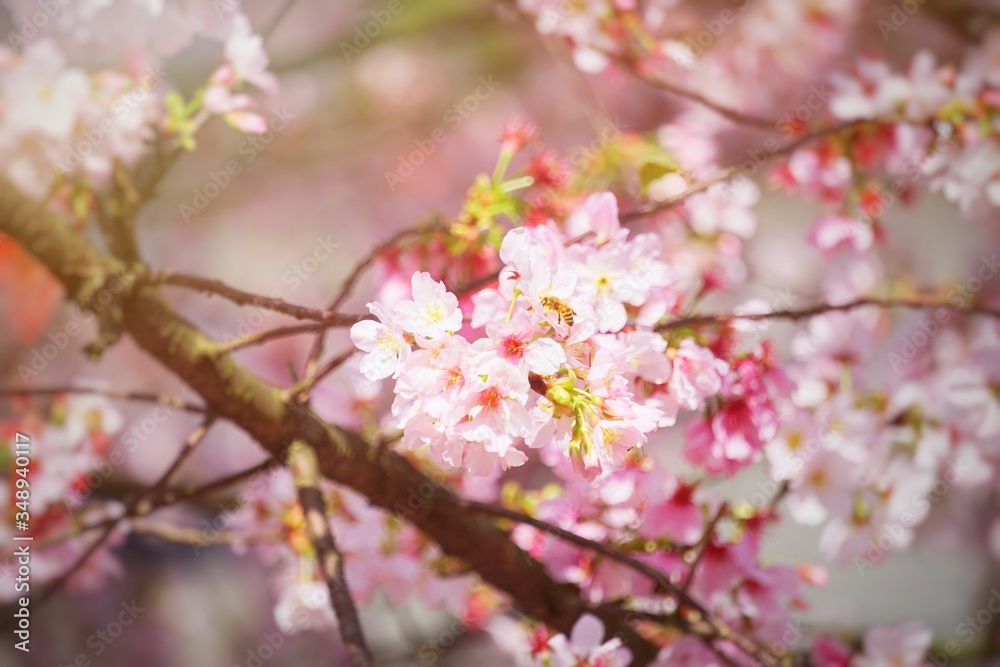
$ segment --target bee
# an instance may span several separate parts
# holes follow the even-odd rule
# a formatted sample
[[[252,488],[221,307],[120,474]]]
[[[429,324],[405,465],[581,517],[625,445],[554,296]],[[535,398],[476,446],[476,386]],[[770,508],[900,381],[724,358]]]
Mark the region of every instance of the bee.
[[[575,312],[565,302],[555,297],[545,296],[540,299],[541,305],[546,309],[554,311],[557,315],[559,322],[564,323],[571,328],[574,323]]]

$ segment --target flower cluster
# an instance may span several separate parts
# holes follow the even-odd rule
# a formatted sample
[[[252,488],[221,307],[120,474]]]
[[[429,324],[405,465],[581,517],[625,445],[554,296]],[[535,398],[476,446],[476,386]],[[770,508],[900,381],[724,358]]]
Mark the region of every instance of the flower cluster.
[[[790,481],[789,511],[795,520],[810,525],[826,525],[819,545],[829,557],[854,563],[860,574],[894,550],[906,547],[934,508],[968,501],[994,484],[997,473],[996,453],[988,442],[1000,433],[1000,405],[993,390],[1000,379],[995,353],[997,334],[995,322],[981,322],[970,330],[936,322],[936,337],[923,350],[906,349],[915,331],[927,338],[919,318],[912,318],[886,333],[884,316],[872,309],[859,309],[850,313],[830,313],[813,319],[792,343],[798,361],[788,369],[797,380],[793,411],[784,420],[778,436],[765,448],[774,479]],[[963,349],[968,353],[956,355],[948,350]]]
[[[834,121],[854,121],[858,123],[849,140],[833,139],[797,151],[775,175],[776,181],[837,207],[850,199],[856,202],[856,211],[841,210],[841,215],[854,220],[856,232],[834,234],[818,232],[817,236],[868,245],[872,226],[897,199],[911,200],[918,182],[924,182],[960,207],[966,217],[981,218],[1000,206],[1000,133],[996,120],[1000,104],[1000,83],[994,69],[1000,55],[1000,31],[991,31],[978,46],[969,50],[961,66],[940,65],[929,51],[916,53],[905,73],[895,73],[887,63],[875,57],[860,59],[852,72],[834,75],[829,111]]]
[[[220,115],[232,126],[248,134],[267,131],[265,120],[254,111],[254,100],[241,90],[249,84],[271,95],[278,89],[275,77],[267,71],[268,59],[259,36],[253,34],[247,16],[236,12],[228,23],[215,31],[224,43],[224,62],[211,76],[206,86],[186,102],[172,89],[158,51],[118,54],[127,64],[119,69],[87,69],[66,54],[73,53],[75,40],[40,37],[26,43],[19,52],[0,46],[0,151],[4,176],[29,196],[42,201],[55,192],[74,205],[73,211],[88,203],[77,186],[100,191],[110,184],[116,165],[133,166],[159,138],[175,136],[183,147],[192,148],[194,132],[212,115]],[[191,30],[207,31],[203,20],[178,16],[161,6],[162,16],[149,18],[171,23],[171,33],[187,22]],[[62,10],[67,24],[86,18],[74,16],[71,10]]]
[[[5,176],[25,193],[37,199],[43,199],[58,182],[57,178],[85,177],[91,183],[106,184],[116,160],[131,165],[145,150],[145,144],[155,136],[154,127],[159,117],[154,89],[159,84],[156,71],[128,73],[105,71],[92,76],[80,68],[69,66],[65,57],[53,41],[40,40],[32,43],[19,55],[0,47],[0,97],[4,102],[0,117],[0,155],[3,159]]]
[[[17,544],[11,540],[15,515],[27,506],[32,535],[62,535],[62,539],[33,550],[32,583],[42,585],[60,578],[99,537],[95,532],[79,533],[79,526],[98,522],[121,514],[123,507],[118,501],[96,500],[94,492],[107,477],[109,449],[123,425],[123,417],[103,397],[75,395],[56,400],[47,414],[28,409],[24,410],[24,417],[14,421],[0,422],[0,511],[7,518],[0,530],[0,535],[8,545]],[[121,575],[121,565],[111,549],[123,543],[125,534],[115,529],[102,548],[83,564],[66,583],[71,590],[91,591],[100,589],[108,579]],[[45,444],[31,451],[28,478],[30,503],[17,506],[17,491],[13,469],[15,461],[15,436],[18,432],[31,434],[35,442]],[[0,565],[0,578],[5,579],[18,571],[17,558],[6,557]],[[13,587],[6,587],[2,595],[9,602],[16,594]]]
[[[477,622],[471,614],[478,606],[487,609],[497,604],[468,577],[453,576],[438,550],[420,537],[416,530],[381,510],[372,507],[358,494],[328,486],[323,489],[328,507],[331,528],[346,562],[347,584],[353,598],[365,605],[378,591],[401,604],[415,595],[432,607],[443,607],[472,625]],[[239,553],[251,548],[272,568],[272,583],[276,600],[274,611],[275,622],[282,631],[289,634],[337,627],[327,585],[321,575],[317,557],[306,532],[305,516],[299,503],[292,475],[287,469],[279,469],[256,481],[242,497],[242,505],[232,519],[232,528],[237,536],[234,547]]]
[[[697,409],[705,398],[718,391],[727,366],[690,340],[668,355],[666,340],[650,328],[678,302],[655,235],[641,234],[632,238],[621,226],[613,194],[594,194],[568,215],[566,234],[553,224],[511,230],[504,237],[499,254],[504,264],[497,287],[476,293],[469,324],[465,326],[458,298],[424,271],[412,275],[411,296],[389,308],[377,302],[368,305],[379,321],[363,321],[351,328],[354,343],[366,353],[360,368],[370,380],[394,377],[396,399],[392,408],[407,447],[427,446],[439,461],[483,476],[492,472],[498,461],[504,468],[523,465],[528,458],[521,445],[560,452],[588,477],[621,467],[628,453],[646,443],[646,433],[674,421],[678,408]],[[480,338],[471,341],[461,332],[481,332]],[[586,238],[570,244],[567,232]],[[715,368],[715,382],[702,371]]]

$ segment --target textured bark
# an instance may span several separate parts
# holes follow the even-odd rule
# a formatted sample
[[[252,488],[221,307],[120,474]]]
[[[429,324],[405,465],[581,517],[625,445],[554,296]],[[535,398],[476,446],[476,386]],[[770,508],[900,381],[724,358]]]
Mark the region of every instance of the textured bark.
[[[602,618],[609,634],[620,637],[635,655],[634,665],[645,665],[653,659],[656,649],[629,626],[625,612],[606,606],[595,608],[586,603],[575,586],[554,581],[541,564],[512,542],[506,533],[484,516],[463,509],[455,494],[415,468],[408,460],[389,450],[379,454],[357,435],[326,423],[312,411],[287,399],[282,390],[267,383],[218,350],[214,342],[169,306],[156,286],[141,282],[147,270],[140,265],[130,267],[98,250],[68,224],[24,197],[10,184],[0,180],[0,229],[18,240],[64,284],[70,297],[85,309],[100,310],[101,320],[120,325],[140,346],[199,394],[213,413],[238,425],[274,456],[283,460],[289,445],[297,438],[309,443],[318,454],[322,475],[366,496],[372,504],[394,512],[423,531],[448,554],[462,560],[488,582],[507,594],[521,611],[567,633],[581,614],[589,611]],[[138,275],[119,301],[100,307],[92,300],[113,276]]]

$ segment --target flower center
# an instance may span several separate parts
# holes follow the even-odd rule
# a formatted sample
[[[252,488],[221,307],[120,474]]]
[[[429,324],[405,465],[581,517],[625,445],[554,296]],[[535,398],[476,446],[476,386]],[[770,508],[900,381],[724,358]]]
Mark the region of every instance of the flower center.
[[[790,432],[786,438],[787,446],[790,451],[795,452],[799,450],[803,444],[804,436],[798,432]]]
[[[523,338],[514,334],[513,334],[503,339],[501,345],[506,357],[522,358],[527,345]]]
[[[460,386],[464,384],[464,377],[459,366],[450,367],[446,372],[446,378],[445,382],[448,389],[456,386]]]
[[[391,351],[398,351],[401,347],[400,340],[387,328],[382,328],[376,336],[376,346],[383,349]]]
[[[486,411],[490,411],[498,408],[503,398],[503,397],[498,387],[492,386],[480,393],[478,404]]]
[[[612,446],[618,446],[623,440],[623,435],[618,429],[606,427],[602,427],[603,438],[605,443]]]
[[[426,306],[423,310],[424,317],[431,323],[436,324],[442,321],[445,317],[445,313],[440,304],[435,303]]]

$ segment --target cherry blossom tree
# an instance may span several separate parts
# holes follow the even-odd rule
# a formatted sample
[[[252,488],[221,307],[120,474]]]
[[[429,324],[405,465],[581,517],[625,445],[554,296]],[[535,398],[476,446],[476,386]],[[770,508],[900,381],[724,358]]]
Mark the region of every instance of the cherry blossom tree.
[[[443,180],[462,194],[441,210],[399,204],[409,217],[357,258],[328,240],[282,276],[283,289],[257,291],[217,277],[199,219],[297,114],[281,107],[296,73],[283,73],[268,45],[284,26],[322,21],[289,2],[278,8],[228,2],[92,2],[40,4],[10,0],[8,43],[0,49],[0,273],[11,345],[5,360],[4,503],[5,582],[18,574],[14,536],[32,536],[31,604],[104,590],[126,570],[120,555],[136,537],[256,557],[268,574],[274,623],[284,634],[325,633],[340,642],[325,664],[377,664],[362,610],[378,598],[446,610],[471,634],[491,638],[512,664],[557,667],[777,665],[914,667],[953,659],[965,648],[935,637],[919,617],[850,634],[838,625],[788,637],[811,589],[827,583],[827,566],[879,569],[890,555],[931,541],[965,543],[1000,557],[996,495],[1000,434],[1000,305],[995,222],[1000,208],[1000,25],[990,3],[840,1],[510,0],[480,6],[503,39],[543,42],[571,80],[612,96],[639,121],[561,149],[529,112],[492,125],[486,148],[451,172],[420,169],[449,139],[440,127],[415,142],[390,169],[369,165],[353,174],[380,200]],[[342,38],[312,39],[350,68],[405,85],[411,65],[391,47],[395,29],[416,7],[395,0],[347,20],[332,8]],[[817,277],[794,297],[762,297],[747,253],[768,221],[757,217],[764,196],[794,212],[793,251],[772,251],[765,261]],[[918,278],[906,221],[939,198],[951,213],[937,225],[969,245],[963,277]],[[772,531],[791,523],[814,527],[824,562],[776,561],[762,551]],[[248,278],[269,258],[249,241],[254,227],[232,215],[221,230]],[[503,84],[479,73],[469,95],[442,116],[454,131]],[[330,257],[342,268],[335,289],[316,302],[291,294]],[[193,159],[207,160],[201,187],[175,201],[165,183]],[[221,527],[193,527],[208,498],[238,498]],[[255,444],[238,457],[210,452],[220,428],[242,433]],[[258,316],[240,327],[196,301],[207,296]],[[187,436],[167,444],[157,427],[175,413],[196,421]],[[325,210],[321,234],[349,233],[352,210]],[[156,262],[167,234],[185,251],[171,256],[194,273]],[[73,357],[73,381],[53,384],[49,367]],[[326,140],[320,104],[302,146]],[[1000,649],[980,620],[979,645]],[[137,474],[130,467],[142,456],[158,469]],[[734,490],[756,474],[761,481],[753,494]],[[580,105],[551,94],[539,106]],[[2,598],[16,607],[19,590],[5,584]],[[21,464],[23,436],[31,437],[30,464]],[[234,160],[219,145],[241,141]]]

